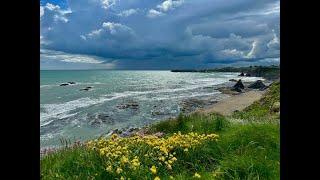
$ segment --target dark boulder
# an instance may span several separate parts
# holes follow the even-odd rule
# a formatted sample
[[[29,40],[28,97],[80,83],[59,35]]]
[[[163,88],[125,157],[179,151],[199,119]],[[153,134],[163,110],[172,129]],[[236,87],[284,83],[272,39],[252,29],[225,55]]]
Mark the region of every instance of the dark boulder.
[[[262,90],[266,88],[266,86],[261,80],[257,80],[257,81],[249,85],[248,88],[257,89],[261,89]]]
[[[231,90],[238,92],[242,92],[242,89],[238,87],[233,87]]]
[[[244,76],[244,73],[242,71],[241,74],[238,76]]]
[[[242,79],[238,80],[236,84],[233,86],[231,90],[239,92],[242,92],[242,89],[244,89],[244,86],[241,80]]]
[[[64,83],[60,84],[60,86],[66,86],[70,84],[67,83]]]
[[[75,84],[75,82],[67,82],[70,84]]]
[[[237,88],[244,89],[244,86],[241,80],[241,79],[237,81],[237,82],[233,87],[233,88]]]
[[[251,74],[250,73],[246,73],[245,77],[246,76],[247,77],[251,77]]]

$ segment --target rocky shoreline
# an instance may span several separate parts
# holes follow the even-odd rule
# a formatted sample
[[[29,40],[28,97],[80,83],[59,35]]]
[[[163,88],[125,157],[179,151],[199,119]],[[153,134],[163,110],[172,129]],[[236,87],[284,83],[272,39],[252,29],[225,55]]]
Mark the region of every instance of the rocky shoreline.
[[[221,99],[211,98],[189,98],[181,101],[180,104],[181,108],[180,111],[185,114],[189,114],[200,110],[204,111],[212,108],[216,104],[223,99],[229,98],[235,96],[252,91],[263,91],[268,88],[273,81],[267,81],[262,82],[260,79],[255,82],[242,82],[240,76],[239,79],[230,79],[230,81],[220,85],[214,89],[221,92]],[[152,124],[148,124],[143,127],[126,127],[126,128],[110,130],[110,131],[103,134],[99,137],[107,137],[113,135],[111,134],[116,134],[122,137],[126,137],[131,136],[135,134],[143,135],[147,134],[147,128]],[[106,122],[114,123],[113,119],[107,115],[100,115],[97,117],[91,118],[90,124],[94,126]],[[116,106],[119,109],[129,109],[135,111],[139,109],[139,105],[136,101],[132,101],[120,104]],[[48,153],[53,152],[60,148],[41,148],[40,151],[40,155],[42,156]],[[156,111],[152,111],[153,116],[161,115],[161,112]],[[155,135],[161,136],[164,134],[160,132]],[[73,144],[79,145],[79,140]],[[70,146],[74,146],[71,143]],[[167,120],[172,119],[171,117]]]

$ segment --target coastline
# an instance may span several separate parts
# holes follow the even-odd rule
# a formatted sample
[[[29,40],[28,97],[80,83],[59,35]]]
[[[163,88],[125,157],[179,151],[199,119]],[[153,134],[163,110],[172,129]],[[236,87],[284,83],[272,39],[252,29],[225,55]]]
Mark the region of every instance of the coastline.
[[[228,97],[209,107],[203,109],[203,113],[180,114],[178,117],[157,122],[143,128],[133,129],[132,136],[124,136],[120,132],[112,134],[111,138],[107,137],[95,138],[84,143],[78,142],[47,153],[40,156],[41,176],[49,180],[58,176],[66,179],[84,177],[97,177],[97,179],[118,179],[122,176],[138,179],[143,179],[144,174],[152,175],[150,169],[154,170],[161,179],[177,178],[182,179],[189,179],[194,173],[202,176],[206,179],[229,179],[230,175],[242,179],[248,179],[248,177],[255,177],[265,179],[279,179],[280,173],[280,103],[280,81],[276,81],[262,91],[242,89],[242,93],[233,93]],[[163,152],[168,143],[171,143],[166,152],[171,153],[174,160],[162,162]],[[137,173],[123,163],[124,158],[130,162],[138,162]],[[226,116],[212,112],[220,106],[223,111],[233,109]],[[214,142],[200,140],[209,136],[219,138]],[[232,113],[235,107],[242,110]],[[119,153],[126,153],[121,159]],[[239,105],[239,100],[247,101]],[[233,101],[237,106],[230,107]],[[111,166],[106,168],[106,163],[112,164]],[[186,144],[182,147],[179,142]],[[61,171],[61,169],[68,169],[68,171]],[[238,172],[242,173],[240,178]],[[115,152],[107,154],[105,152]],[[85,169],[86,173],[81,173]]]
[[[233,82],[227,82],[222,84],[215,88],[215,90],[219,90],[223,98],[219,100],[214,99],[214,102],[212,98],[200,99],[202,98],[190,98],[185,101],[186,107],[184,107],[185,111],[181,111],[185,114],[199,113],[206,114],[215,113],[227,116],[231,115],[234,111],[240,111],[249,106],[254,102],[260,99],[265,93],[268,89],[262,90],[258,90],[246,88],[240,93],[230,90],[235,83]],[[178,116],[172,117],[148,124],[144,126],[140,127],[130,127],[119,129],[113,129],[100,135],[98,138],[103,137],[109,137],[113,134],[117,134],[123,137],[128,137],[132,135],[137,133],[143,135],[148,133],[148,128],[160,122],[169,121],[177,118]],[[69,146],[73,144],[78,144],[81,142],[77,141],[72,142],[69,140],[65,139],[64,144],[57,147],[44,147],[40,148],[40,156],[47,154],[47,152],[51,152],[56,151],[65,146]],[[242,82],[246,87],[253,82]],[[269,81],[265,80],[268,87],[273,81]],[[199,105],[200,103],[200,107],[196,107]]]

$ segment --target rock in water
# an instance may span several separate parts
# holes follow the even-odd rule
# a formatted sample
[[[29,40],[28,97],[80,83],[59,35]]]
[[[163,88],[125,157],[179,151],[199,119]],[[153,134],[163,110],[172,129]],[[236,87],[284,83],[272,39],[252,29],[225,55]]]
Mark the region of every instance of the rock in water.
[[[250,73],[246,73],[246,75],[244,76],[251,77],[251,74]]]
[[[88,88],[82,88],[84,89],[80,89],[80,91],[88,91],[90,89]]]
[[[75,84],[75,82],[67,82],[70,84]]]
[[[66,86],[70,84],[67,83],[62,83],[64,84],[60,84],[60,86]]]
[[[244,73],[242,71],[241,74],[238,76],[244,76]]]
[[[257,81],[249,85],[248,88],[257,89],[261,89],[262,90],[266,88],[266,86],[261,80],[257,80]]]

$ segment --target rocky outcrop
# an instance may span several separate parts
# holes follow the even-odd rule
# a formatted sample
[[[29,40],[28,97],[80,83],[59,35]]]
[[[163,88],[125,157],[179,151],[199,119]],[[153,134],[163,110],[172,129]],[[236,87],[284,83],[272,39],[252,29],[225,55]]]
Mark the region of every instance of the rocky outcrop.
[[[251,74],[250,73],[246,73],[245,77],[246,76],[247,77],[251,77]]]
[[[242,71],[241,74],[238,76],[244,76],[244,73]]]
[[[244,86],[241,80],[242,79],[238,80],[237,82],[232,88],[233,91],[242,92],[242,89],[244,89]]]
[[[263,90],[267,87],[261,80],[257,80],[257,81],[249,85],[248,88],[254,89],[258,89]]]
[[[129,109],[137,110],[139,108],[139,104],[137,102],[131,101],[133,102],[129,102],[124,104],[120,104],[116,106],[118,109],[126,109],[131,108]]]
[[[87,87],[86,87],[82,89],[79,90],[81,91],[87,91],[91,89],[92,87],[93,86],[89,86]]]
[[[237,82],[239,80],[233,79],[228,80],[232,82]]]
[[[100,126],[104,124],[113,124],[115,123],[114,119],[109,116],[111,115],[105,114],[100,114],[96,115],[88,115],[88,119],[90,120],[89,124],[92,126]]]
[[[129,137],[134,135],[138,133],[138,132],[142,129],[134,127],[130,127],[128,128],[124,128],[120,130],[121,129],[116,129],[111,131],[111,133],[109,133],[109,135],[116,134],[120,136],[121,137]]]
[[[60,86],[64,86],[71,85],[75,84],[75,82],[66,82],[68,83],[64,83],[60,84]]]

